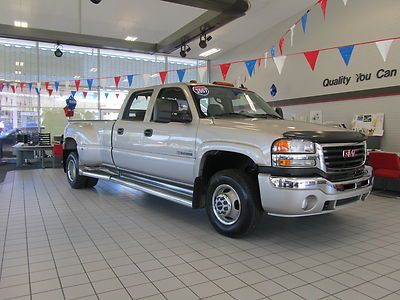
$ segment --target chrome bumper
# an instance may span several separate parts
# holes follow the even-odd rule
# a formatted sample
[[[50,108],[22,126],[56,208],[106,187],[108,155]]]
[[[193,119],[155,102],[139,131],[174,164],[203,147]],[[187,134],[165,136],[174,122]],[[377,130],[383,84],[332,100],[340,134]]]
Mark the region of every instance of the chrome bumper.
[[[296,217],[322,214],[332,212],[353,203],[361,200],[365,200],[372,190],[373,179],[372,174],[372,168],[366,166],[364,175],[360,178],[352,180],[340,182],[331,182],[323,177],[303,178],[277,177],[266,174],[259,174],[258,179],[259,183],[261,200],[263,208],[268,214],[277,216],[288,217]]]

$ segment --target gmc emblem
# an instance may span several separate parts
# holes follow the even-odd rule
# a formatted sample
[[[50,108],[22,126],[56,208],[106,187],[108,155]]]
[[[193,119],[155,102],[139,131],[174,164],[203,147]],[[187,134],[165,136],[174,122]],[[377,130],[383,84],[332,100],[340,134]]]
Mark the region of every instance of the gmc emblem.
[[[343,150],[343,154],[342,152],[343,158],[352,158],[356,156],[357,154],[357,150],[355,149],[349,149],[347,150]]]

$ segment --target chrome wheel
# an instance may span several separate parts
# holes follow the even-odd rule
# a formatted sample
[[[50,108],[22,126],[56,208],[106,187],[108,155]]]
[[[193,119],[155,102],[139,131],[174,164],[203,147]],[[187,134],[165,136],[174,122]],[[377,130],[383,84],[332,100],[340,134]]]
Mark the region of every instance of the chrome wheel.
[[[236,191],[229,185],[224,184],[217,187],[214,192],[212,198],[212,206],[214,214],[221,223],[225,225],[231,225],[237,222],[240,216],[241,212],[241,204],[240,199]]]
[[[72,159],[71,158],[68,162],[67,169],[67,174],[68,178],[72,183],[75,180],[76,176],[76,165],[74,160]]]

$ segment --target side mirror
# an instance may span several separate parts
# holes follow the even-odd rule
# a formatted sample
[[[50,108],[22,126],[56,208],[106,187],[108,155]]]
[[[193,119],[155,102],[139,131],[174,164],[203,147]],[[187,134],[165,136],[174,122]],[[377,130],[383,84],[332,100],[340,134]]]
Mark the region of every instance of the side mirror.
[[[275,112],[281,117],[283,118],[283,111],[281,107],[277,107],[276,109],[275,107]]]

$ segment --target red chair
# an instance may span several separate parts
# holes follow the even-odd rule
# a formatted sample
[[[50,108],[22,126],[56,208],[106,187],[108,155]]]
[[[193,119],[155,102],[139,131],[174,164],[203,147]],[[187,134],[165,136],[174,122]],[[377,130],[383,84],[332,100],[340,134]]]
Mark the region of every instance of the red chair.
[[[399,183],[400,177],[400,158],[396,153],[382,152],[371,152],[369,155],[369,164],[373,169],[373,174],[375,177],[374,187],[379,189],[398,190]]]
[[[57,163],[61,163],[61,162],[63,158],[63,145],[61,144],[54,144],[53,147],[53,169],[55,166],[57,160]]]

